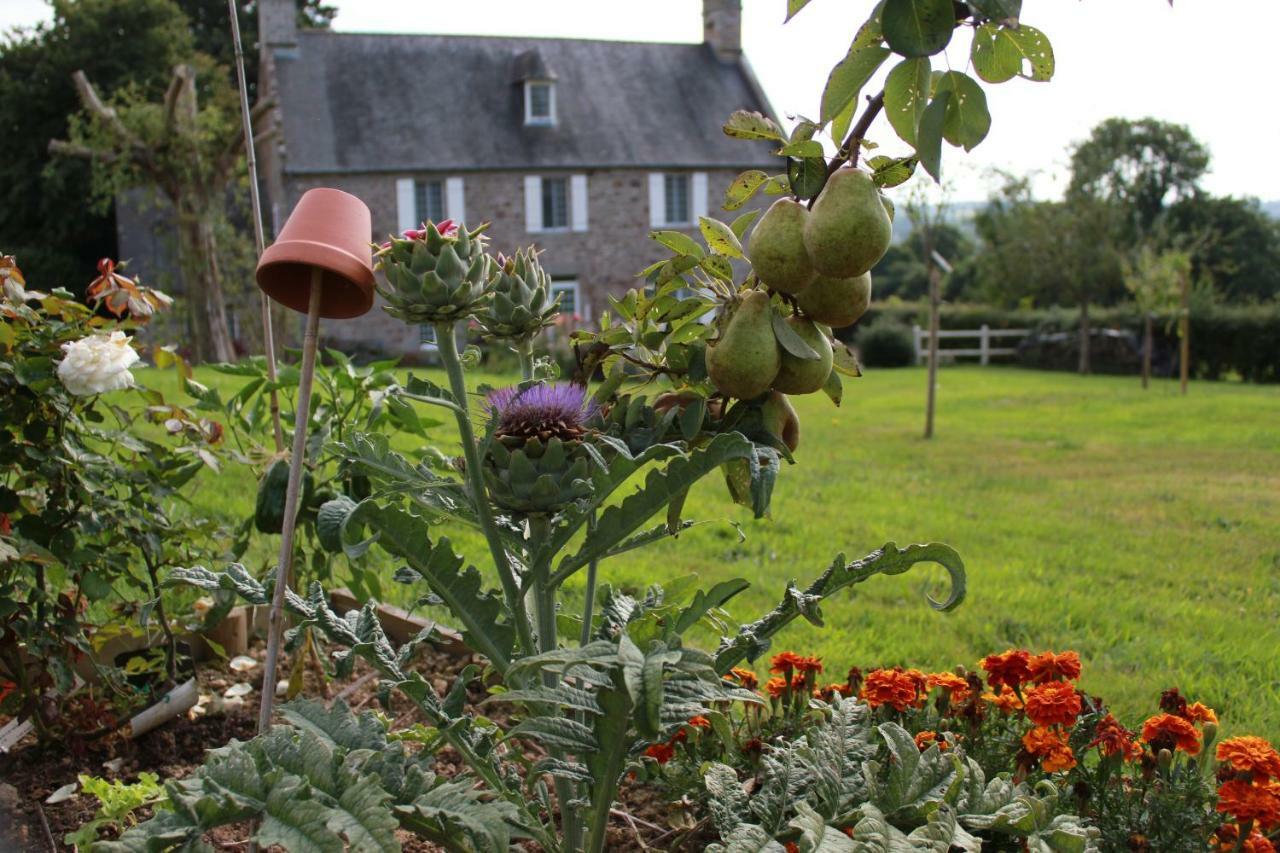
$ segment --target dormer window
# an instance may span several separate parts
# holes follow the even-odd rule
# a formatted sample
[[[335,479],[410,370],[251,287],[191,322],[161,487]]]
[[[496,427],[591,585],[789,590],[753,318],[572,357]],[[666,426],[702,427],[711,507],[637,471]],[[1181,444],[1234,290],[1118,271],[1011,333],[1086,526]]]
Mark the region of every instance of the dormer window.
[[[530,126],[554,126],[556,121],[555,85],[553,81],[543,80],[527,80],[525,84],[525,125]]]

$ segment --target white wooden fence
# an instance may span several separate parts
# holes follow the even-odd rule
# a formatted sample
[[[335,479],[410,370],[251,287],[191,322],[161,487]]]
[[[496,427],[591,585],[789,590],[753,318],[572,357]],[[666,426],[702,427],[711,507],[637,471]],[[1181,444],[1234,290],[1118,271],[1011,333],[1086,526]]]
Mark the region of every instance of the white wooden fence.
[[[1030,329],[992,329],[985,323],[978,330],[942,330],[938,332],[940,356],[950,358],[978,356],[982,365],[989,365],[991,356],[1008,356],[1016,353],[1016,347],[992,347],[991,343],[993,339],[1008,338],[1022,338],[1030,333]],[[920,365],[927,360],[930,331],[914,324],[913,331],[915,362]],[[975,348],[941,348],[942,341],[951,338],[978,338],[979,346]]]

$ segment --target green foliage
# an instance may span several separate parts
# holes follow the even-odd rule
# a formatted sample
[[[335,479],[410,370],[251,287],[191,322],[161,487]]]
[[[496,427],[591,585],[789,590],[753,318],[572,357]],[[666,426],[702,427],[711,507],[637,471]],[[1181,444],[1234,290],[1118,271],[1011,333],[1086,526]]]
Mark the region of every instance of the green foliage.
[[[1119,207],[1124,211],[1125,237],[1131,241],[1149,236],[1159,217],[1173,201],[1192,197],[1197,193],[1199,182],[1209,167],[1209,152],[1186,127],[1149,118],[1138,120],[1111,118],[1094,127],[1089,139],[1076,146],[1072,154],[1069,196],[1083,196]]]
[[[870,367],[903,367],[912,364],[915,357],[914,344],[910,328],[900,323],[887,319],[872,321],[869,325],[860,326],[855,341],[862,363]]]
[[[99,804],[92,820],[64,838],[65,843],[87,849],[97,840],[102,830],[109,828],[118,829],[137,823],[133,813],[144,807],[162,807],[165,799],[165,790],[154,773],[141,772],[135,783],[126,783],[119,780],[111,781],[82,774],[77,777],[83,793],[95,797]]]
[[[75,735],[81,726],[96,730],[103,722],[58,716],[59,705],[76,687],[71,661],[94,652],[88,635],[105,620],[116,625],[99,636],[159,628],[166,637],[166,675],[176,677],[175,648],[159,586],[159,570],[167,564],[203,558],[218,549],[215,528],[181,508],[193,479],[203,468],[220,468],[222,426],[143,387],[132,388],[140,404],[130,408],[119,394],[73,394],[58,369],[70,356],[64,348],[97,335],[141,329],[147,319],[111,320],[59,290],[48,293],[25,290],[21,274],[10,256],[0,258],[0,457],[0,675],[18,687],[5,701],[4,712],[34,720],[42,737],[50,737],[58,726]],[[122,675],[108,663],[99,669],[106,678],[105,707],[126,711],[144,696],[124,686]],[[127,339],[121,342],[136,361]]]
[[[262,846],[339,852],[345,850],[400,851],[394,831],[400,826],[433,841],[459,849],[499,853],[509,848],[513,809],[474,790],[463,777],[446,781],[435,774],[429,753],[410,754],[402,742],[388,740],[384,727],[370,711],[356,716],[340,701],[331,710],[318,703],[298,700],[279,709],[286,723],[246,743],[234,742],[215,751],[192,778],[165,783],[170,809],[125,832],[118,841],[96,843],[93,850],[114,853],[159,849],[201,849],[201,837],[210,829],[247,820],[259,821],[252,837]]]

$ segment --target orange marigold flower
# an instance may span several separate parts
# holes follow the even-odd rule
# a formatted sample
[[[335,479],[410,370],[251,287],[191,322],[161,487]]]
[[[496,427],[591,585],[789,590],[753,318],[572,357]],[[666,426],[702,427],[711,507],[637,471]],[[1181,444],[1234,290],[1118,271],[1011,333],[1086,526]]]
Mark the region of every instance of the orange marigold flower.
[[[781,698],[786,692],[788,688],[788,682],[784,679],[779,677],[775,677],[769,679],[765,686],[766,691],[772,698]]]
[[[685,742],[688,738],[687,732],[684,728],[680,728],[674,733],[669,742],[669,744],[673,746],[677,743]]]
[[[1280,789],[1272,785],[1256,785],[1240,780],[1228,780],[1219,789],[1217,811],[1230,814],[1242,823],[1252,821],[1264,829],[1280,825]]]
[[[1054,725],[1072,726],[1082,710],[1082,700],[1073,685],[1065,681],[1053,681],[1040,684],[1030,689],[1025,695],[1026,716],[1034,723],[1041,726]]]
[[[1081,662],[1078,653],[1074,651],[1069,651],[1058,653],[1047,651],[1029,658],[1028,669],[1032,680],[1038,683],[1061,680],[1072,681],[1077,680],[1081,673]]]
[[[806,672],[823,673],[823,665],[820,657],[814,656],[802,657],[797,660],[794,667],[800,672]]]
[[[1088,749],[1097,746],[1104,756],[1122,755],[1126,760],[1136,760],[1142,753],[1142,749],[1133,739],[1133,733],[1120,724],[1109,712],[1098,724],[1095,730],[1094,739],[1088,745]]]
[[[771,660],[770,673],[782,674],[798,668],[800,664],[807,659],[791,651],[786,651],[774,656]]]
[[[1235,823],[1223,824],[1211,839],[1211,844],[1218,853],[1234,853],[1239,836],[1239,828]],[[1256,827],[1238,849],[1244,853],[1276,853],[1276,849],[1272,844]]]
[[[972,695],[967,680],[951,672],[939,672],[925,675],[926,688],[930,690],[941,688],[948,692],[952,703],[958,705],[967,702]]]
[[[917,688],[922,686],[923,677],[917,680],[915,671],[905,671],[900,668],[875,670],[867,674],[862,685],[860,696],[873,708],[885,705],[889,705],[900,712],[919,703],[922,699]]]
[[[661,765],[667,763],[674,755],[674,747],[669,743],[653,744],[646,748],[644,755],[654,759]]]
[[[1226,763],[1239,772],[1253,774],[1254,781],[1261,782],[1269,778],[1280,780],[1280,753],[1265,739],[1254,736],[1241,736],[1225,740],[1218,745],[1216,756],[1219,762]]]
[[[1031,676],[1029,665],[1030,656],[1027,651],[1010,649],[1001,654],[987,656],[981,662],[981,668],[988,673],[988,684],[993,687],[1004,684],[1015,688],[1029,680]]]
[[[688,720],[688,725],[695,728],[702,728],[711,729],[711,723],[704,715],[696,715]]]
[[[1190,755],[1198,755],[1201,745],[1201,735],[1190,722],[1183,718],[1169,713],[1163,713],[1153,716],[1144,722],[1142,730],[1142,741],[1152,745],[1157,752],[1160,748],[1180,749]]]
[[[802,691],[805,689],[807,676],[803,673],[797,672],[792,676],[791,685],[793,691]]]
[[[820,687],[815,687],[812,694],[814,697],[830,703],[834,701],[837,696],[847,697],[853,693],[852,689],[847,683],[830,683]]]
[[[999,693],[984,693],[982,698],[998,707],[1003,713],[1008,714],[1023,708],[1023,703],[1015,691],[1006,686],[1002,686]]]
[[[729,674],[734,677],[743,688],[750,690],[754,690],[758,685],[758,679],[754,671],[741,667],[734,667]]]
[[[787,841],[784,846],[786,853],[800,853],[800,848],[795,842]]]
[[[917,747],[921,752],[925,751],[932,745],[937,744],[940,751],[944,751],[948,748],[948,744],[944,737],[940,736],[934,731],[926,730],[916,734],[914,739]]]
[[[1076,766],[1076,759],[1063,734],[1046,726],[1037,726],[1025,733],[1021,741],[1027,753],[1041,759],[1041,767],[1045,772],[1054,773],[1069,770]]]
[[[1209,722],[1217,724],[1219,721],[1215,711],[1199,702],[1195,702],[1187,705],[1184,717],[1193,722],[1198,722],[1202,723]]]

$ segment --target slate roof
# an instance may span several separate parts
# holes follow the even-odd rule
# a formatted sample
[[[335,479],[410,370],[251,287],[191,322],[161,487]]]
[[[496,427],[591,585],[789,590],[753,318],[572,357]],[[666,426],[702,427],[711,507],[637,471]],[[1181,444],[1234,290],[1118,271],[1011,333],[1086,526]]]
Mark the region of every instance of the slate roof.
[[[748,70],[735,63],[720,62],[707,45],[466,36],[366,34],[302,31],[296,49],[277,54],[278,95],[284,124],[285,171],[292,174],[351,172],[638,167],[696,168],[774,166],[767,147],[725,137],[720,127],[736,108],[770,112]],[[524,127],[523,87],[517,80],[528,71],[531,57],[556,75],[556,127]]]

